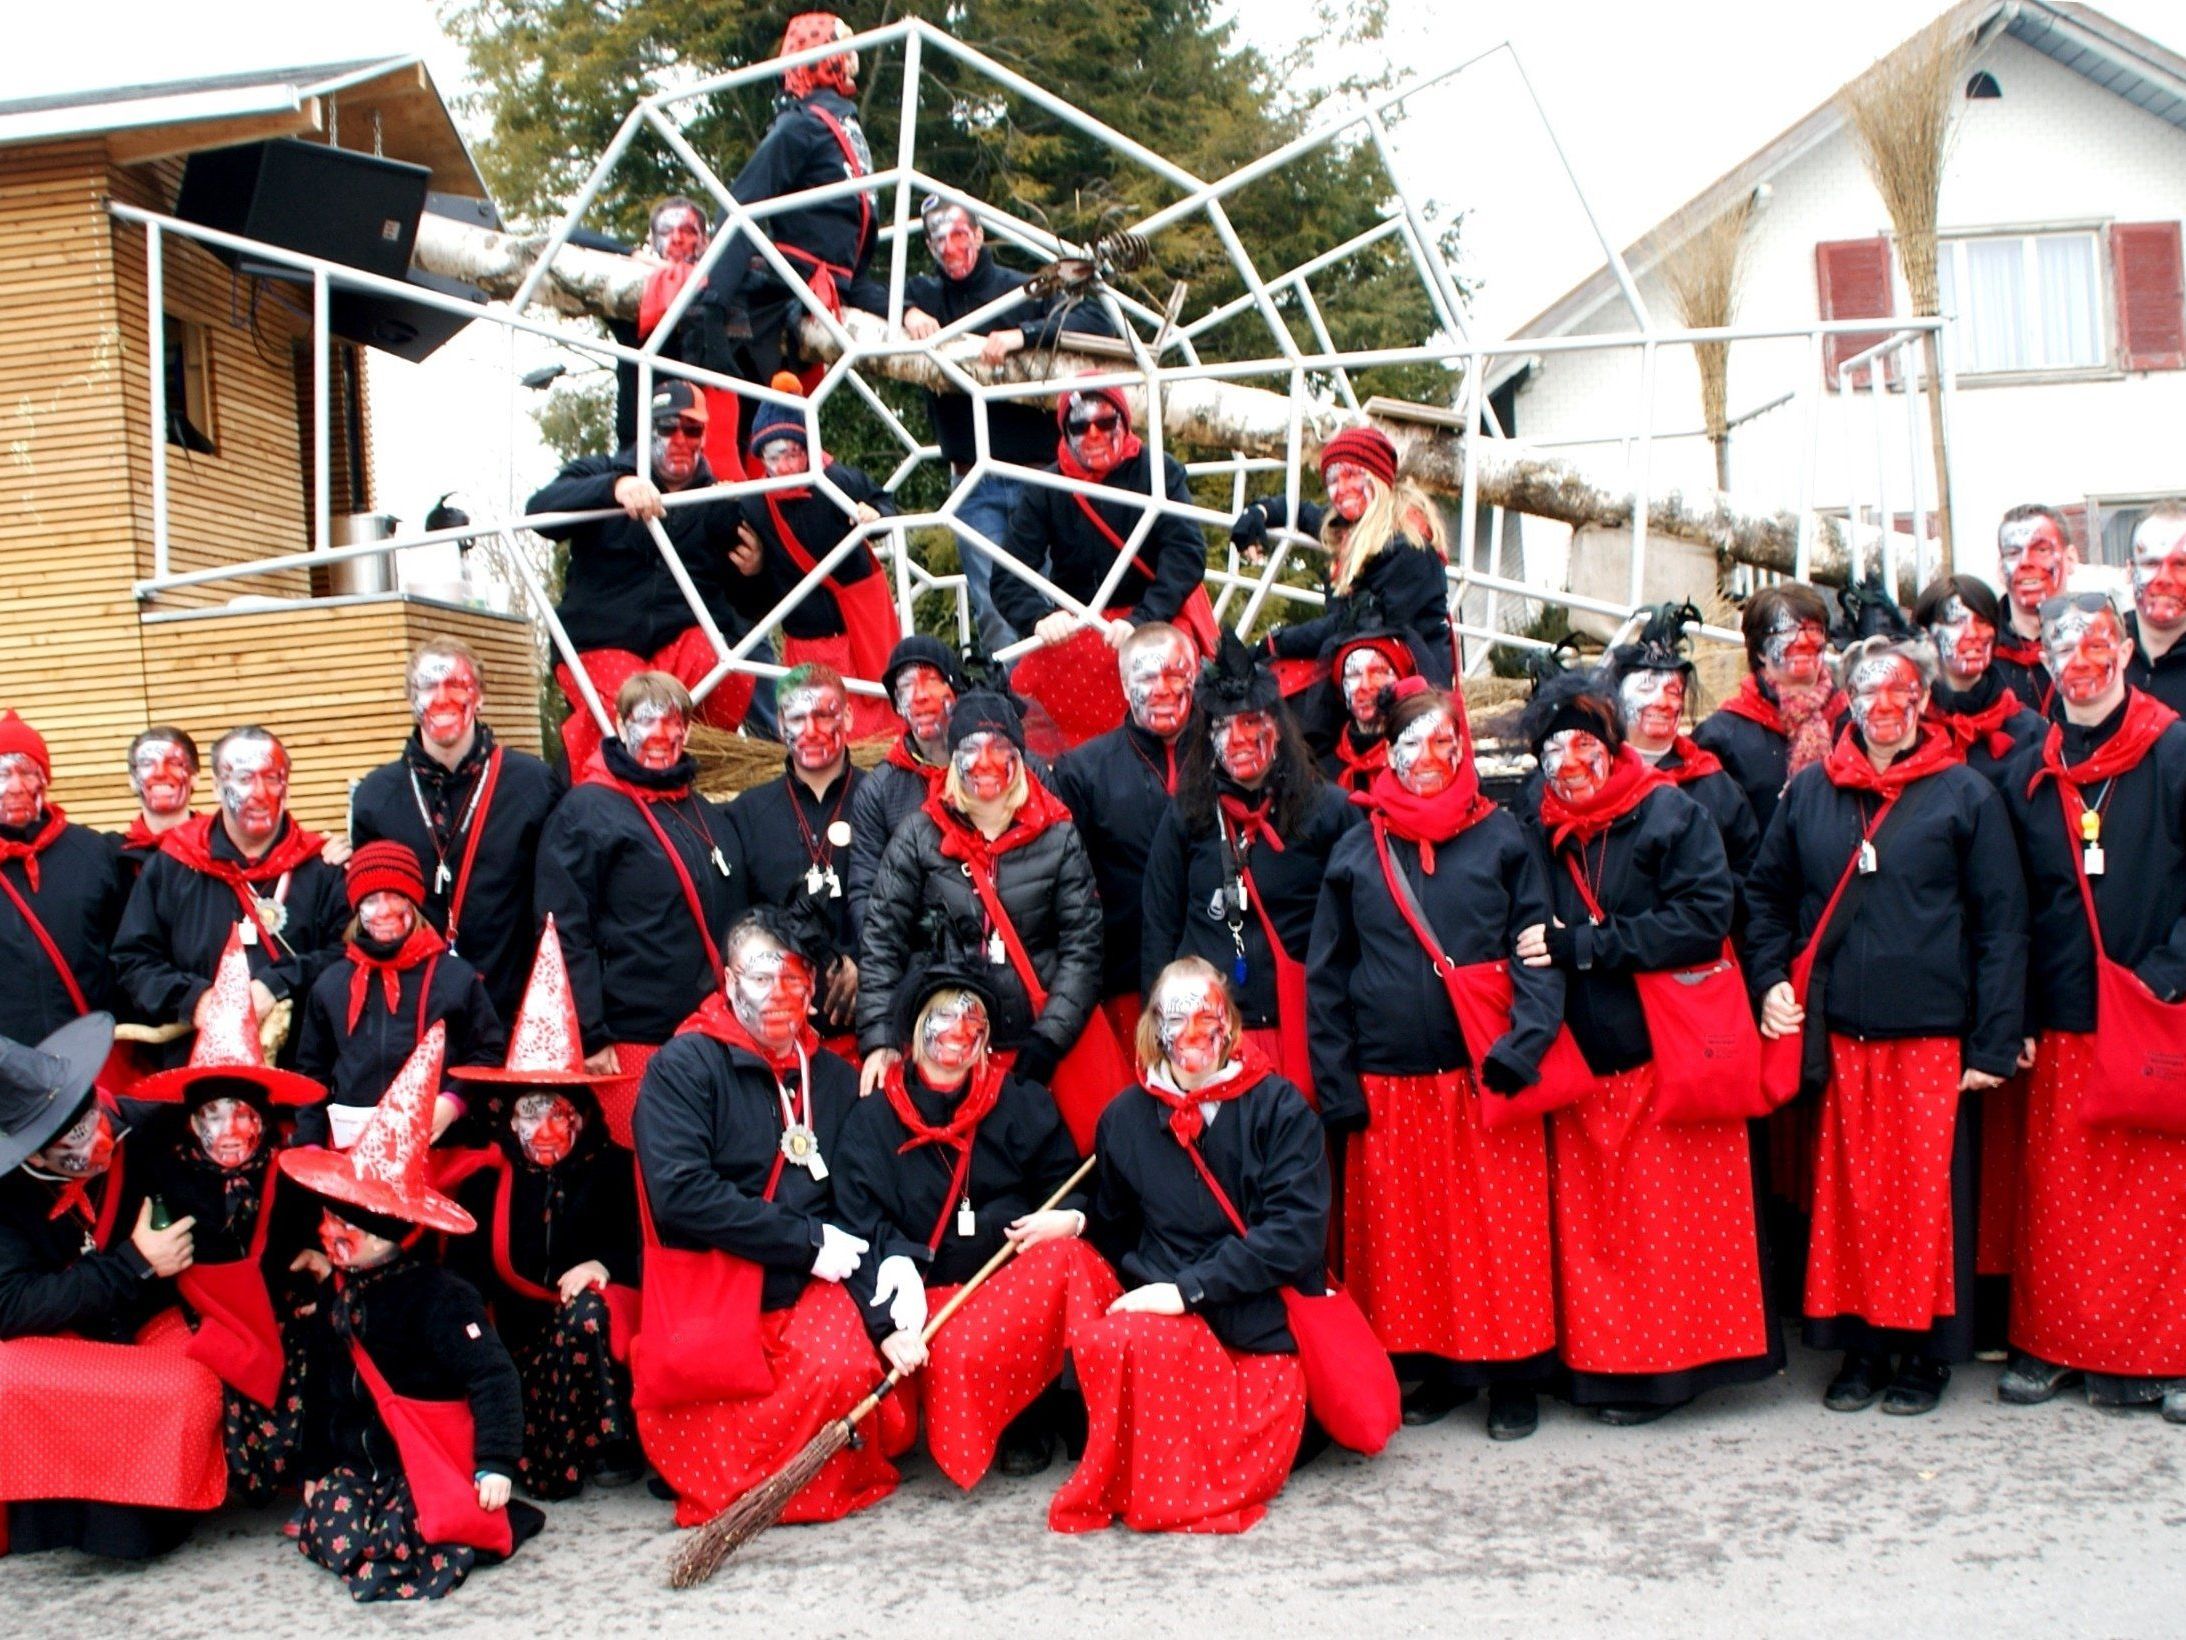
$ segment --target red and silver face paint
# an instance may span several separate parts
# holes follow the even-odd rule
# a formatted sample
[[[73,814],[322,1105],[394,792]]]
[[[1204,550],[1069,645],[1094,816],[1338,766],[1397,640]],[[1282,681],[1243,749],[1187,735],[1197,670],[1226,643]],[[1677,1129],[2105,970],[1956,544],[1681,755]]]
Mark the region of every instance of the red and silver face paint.
[[[1144,731],[1166,741],[1175,738],[1191,717],[1197,673],[1197,654],[1193,644],[1180,633],[1159,643],[1149,642],[1129,649],[1122,662],[1122,685],[1133,721]]]
[[[739,947],[729,972],[728,997],[733,1013],[755,1039],[777,1054],[788,1049],[804,1024],[815,989],[812,969],[805,959],[762,934],[747,937]]]
[[[276,740],[249,737],[229,741],[216,761],[214,775],[222,810],[244,836],[253,840],[269,838],[278,828],[285,811],[290,765],[285,751]]]
[[[1380,493],[1380,481],[1364,468],[1354,463],[1340,460],[1328,464],[1323,473],[1323,483],[1332,508],[1346,524],[1356,524]]]
[[[570,1155],[583,1124],[583,1118],[569,1098],[557,1093],[535,1092],[519,1096],[511,1111],[511,1129],[527,1160],[537,1167],[552,1168]]]
[[[1920,714],[1928,692],[1917,667],[1902,655],[1883,654],[1869,657],[1854,667],[1847,681],[1850,714],[1870,749],[1894,749],[1909,743],[1917,733]]]
[[[1072,454],[1083,467],[1095,473],[1105,473],[1116,464],[1129,429],[1115,405],[1105,398],[1083,394],[1073,400],[1065,421],[1065,434]]]
[[[1597,736],[1583,729],[1563,729],[1547,737],[1539,759],[1548,788],[1565,804],[1584,804],[1600,792],[1607,784],[1613,760],[1609,747]]]
[[[1956,595],[1945,600],[1929,630],[1941,669],[1950,678],[1971,681],[1986,673],[1993,659],[1996,630],[1990,623],[1974,612]]]
[[[1647,751],[1666,750],[1675,740],[1686,704],[1687,684],[1684,672],[1675,670],[1638,669],[1625,675],[1619,683],[1619,709],[1628,737]]]
[[[942,672],[934,667],[920,664],[907,667],[897,675],[893,704],[915,740],[923,746],[929,746],[945,737],[948,717],[956,701],[955,692]]]
[[[424,741],[445,749],[461,744],[475,729],[482,698],[481,684],[471,664],[463,656],[427,653],[419,659],[409,678],[409,701]]]
[[[1254,788],[1265,778],[1277,754],[1280,735],[1275,719],[1266,712],[1247,711],[1217,720],[1212,727],[1213,748],[1219,765],[1233,782],[1247,788]]]
[[[700,261],[708,237],[703,219],[697,210],[685,207],[664,207],[652,221],[649,243],[654,254],[666,262],[689,265]]]
[[[65,1132],[49,1142],[29,1160],[46,1173],[69,1179],[88,1179],[105,1173],[111,1165],[116,1142],[111,1122],[106,1112],[94,1101]]]
[[[953,281],[961,281],[971,276],[984,243],[983,230],[962,206],[952,205],[932,213],[924,223],[929,248],[945,277]]]
[[[778,714],[782,735],[797,768],[815,773],[834,768],[847,754],[847,705],[843,692],[829,684],[791,690],[779,701]]]
[[[165,738],[142,741],[131,756],[130,779],[133,790],[146,813],[165,817],[187,812],[193,796],[196,771],[188,755],[179,743]]]
[[[939,994],[923,1013],[916,1050],[921,1063],[949,1074],[967,1070],[976,1064],[985,1051],[989,1038],[989,1022],[984,1003],[973,993],[959,992]]]
[[[623,719],[619,733],[623,744],[639,767],[658,772],[673,768],[684,757],[688,726],[683,712],[674,706],[643,700]]]
[[[1397,780],[1408,792],[1421,797],[1431,797],[1443,792],[1457,781],[1464,756],[1463,740],[1453,715],[1445,708],[1413,718],[1391,744],[1388,763]]]
[[[1180,1077],[1201,1078],[1220,1070],[1227,1062],[1230,1049],[1229,1022],[1218,982],[1198,972],[1173,975],[1161,984],[1152,1002],[1157,1022],[1157,1037],[1171,1070]]]
[[[398,1250],[397,1244],[361,1229],[327,1209],[322,1211],[319,1233],[321,1246],[328,1260],[335,1268],[345,1270],[367,1269],[388,1261]]]
[[[1006,735],[990,730],[966,736],[952,754],[952,764],[961,787],[970,798],[983,803],[999,802],[1015,785],[1022,770],[1022,757],[1016,746]]]
[[[358,908],[359,927],[366,937],[380,944],[393,946],[405,941],[417,926],[418,908],[402,893],[381,889],[365,896]]]
[[[46,775],[33,758],[23,753],[0,754],[0,823],[14,828],[26,828],[36,823],[43,811],[47,782]]]
[[[2062,592],[2076,553],[2052,519],[2038,515],[2006,523],[1999,531],[2000,561],[2010,602],[2023,614],[2034,616],[2042,602]]]
[[[1396,668],[1379,648],[1362,644],[1348,652],[1344,658],[1340,680],[1347,711],[1354,725],[1366,733],[1378,732],[1381,721],[1379,698],[1381,691],[1394,685],[1398,677]]]
[[[760,446],[758,453],[761,466],[766,476],[775,477],[807,473],[811,468],[805,440],[791,435],[769,439]]]
[[[1827,632],[1823,623],[1809,619],[1803,621],[1788,609],[1780,609],[1762,647],[1763,664],[1772,681],[1798,688],[1810,687],[1820,679],[1822,658],[1827,648]]]
[[[204,1154],[218,1167],[231,1171],[242,1167],[257,1154],[263,1137],[264,1123],[261,1114],[248,1100],[225,1097],[206,1100],[191,1113],[188,1123]]]
[[[2140,622],[2147,628],[2168,633],[2186,626],[2186,519],[2154,515],[2141,523],[2133,538],[2132,584],[2134,601]]]
[[[2125,665],[2130,649],[2120,617],[2106,603],[2089,609],[2073,602],[2044,624],[2042,637],[2045,659],[2059,694],[2069,705],[2084,706],[2100,703],[2122,689]]]
[[[652,455],[655,481],[663,489],[678,490],[693,482],[703,449],[707,426],[706,420],[687,412],[656,419],[653,430]]]

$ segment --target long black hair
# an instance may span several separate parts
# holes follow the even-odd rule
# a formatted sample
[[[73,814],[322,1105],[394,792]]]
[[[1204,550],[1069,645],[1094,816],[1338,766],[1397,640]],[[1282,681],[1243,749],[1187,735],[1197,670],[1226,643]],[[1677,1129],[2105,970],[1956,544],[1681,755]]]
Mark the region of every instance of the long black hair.
[[[1270,819],[1277,833],[1287,836],[1300,832],[1310,817],[1324,780],[1288,706],[1277,702],[1270,712],[1279,732],[1276,753],[1262,789],[1270,801]],[[1204,836],[1215,828],[1218,791],[1224,786],[1237,790],[1220,768],[1212,743],[1213,718],[1196,711],[1182,738],[1178,764],[1176,804],[1189,835]]]

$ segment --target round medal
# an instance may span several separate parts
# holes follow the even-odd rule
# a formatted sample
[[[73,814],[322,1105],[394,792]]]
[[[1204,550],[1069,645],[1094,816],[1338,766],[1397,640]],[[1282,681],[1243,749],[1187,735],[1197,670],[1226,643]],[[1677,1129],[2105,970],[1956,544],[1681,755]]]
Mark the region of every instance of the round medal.
[[[832,847],[840,848],[849,846],[853,840],[853,830],[848,822],[838,819],[829,824],[826,833],[827,840]]]

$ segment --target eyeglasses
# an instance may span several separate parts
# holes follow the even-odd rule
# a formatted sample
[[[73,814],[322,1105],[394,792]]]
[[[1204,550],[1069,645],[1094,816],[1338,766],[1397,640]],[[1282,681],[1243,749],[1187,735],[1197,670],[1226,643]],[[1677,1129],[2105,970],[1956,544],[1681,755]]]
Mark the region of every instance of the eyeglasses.
[[[2046,623],[2059,617],[2070,609],[2092,614],[2106,612],[2116,615],[2117,606],[2108,593],[2100,591],[2083,591],[2062,594],[2042,602],[2038,612],[2039,618]]]
[[[657,421],[653,427],[657,437],[678,437],[694,441],[703,439],[707,429],[707,423],[691,418],[674,418]]]
[[[1099,413],[1081,417],[1074,415],[1066,421],[1066,431],[1073,436],[1078,436],[1088,431],[1096,429],[1106,432],[1112,432],[1121,425],[1121,418],[1111,411],[1104,414]]]

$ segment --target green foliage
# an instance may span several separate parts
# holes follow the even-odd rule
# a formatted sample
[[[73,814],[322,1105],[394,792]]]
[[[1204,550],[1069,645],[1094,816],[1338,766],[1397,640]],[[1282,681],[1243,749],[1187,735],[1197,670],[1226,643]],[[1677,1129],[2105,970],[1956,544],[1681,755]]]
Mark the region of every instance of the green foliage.
[[[615,381],[611,374],[595,374],[574,382],[557,383],[544,401],[531,412],[541,439],[561,463],[566,463],[582,456],[611,452],[614,442]]]

